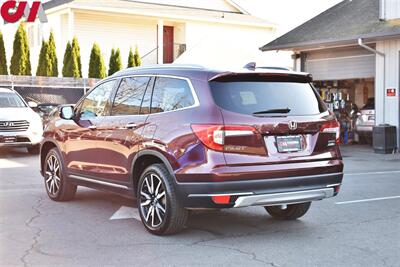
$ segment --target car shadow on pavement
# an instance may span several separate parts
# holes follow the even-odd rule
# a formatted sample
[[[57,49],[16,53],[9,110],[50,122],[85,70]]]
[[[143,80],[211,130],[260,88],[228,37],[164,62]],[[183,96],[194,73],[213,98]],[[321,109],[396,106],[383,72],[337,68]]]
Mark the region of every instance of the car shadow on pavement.
[[[262,207],[250,207],[250,208],[216,210],[190,210],[187,224],[184,231],[176,236],[178,237],[193,238],[202,240],[205,239],[216,239],[232,237],[238,237],[256,234],[266,232],[276,233],[283,232],[287,232],[291,229],[295,230],[302,229],[306,230],[308,228],[306,223],[300,220],[290,221],[283,221],[272,219]],[[111,216],[115,212],[122,206],[130,207],[136,209],[136,200],[132,199],[128,199],[124,197],[110,193],[83,188],[79,188],[75,198],[67,205],[79,205],[80,208],[87,209],[99,209],[108,210],[107,214]],[[115,222],[116,227],[120,226]]]
[[[32,155],[27,152],[26,148],[0,148],[0,159],[3,158],[23,158],[34,157],[38,157],[38,155]]]

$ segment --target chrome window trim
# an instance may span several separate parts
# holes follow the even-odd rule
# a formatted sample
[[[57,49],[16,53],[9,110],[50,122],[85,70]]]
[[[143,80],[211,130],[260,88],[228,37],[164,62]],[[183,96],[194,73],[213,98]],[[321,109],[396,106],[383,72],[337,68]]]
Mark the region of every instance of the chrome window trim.
[[[200,106],[200,102],[198,96],[190,79],[186,77],[172,75],[152,74],[131,74],[133,75],[128,75],[113,77],[113,79],[121,79],[133,77],[150,77],[159,78],[157,77],[166,78],[177,79],[181,80],[185,80],[188,84],[191,91],[192,96],[194,100],[194,104],[190,106],[173,110],[155,113],[146,114],[128,115],[129,116],[149,115],[150,117],[151,115],[164,114],[179,111],[194,108]]]
[[[107,182],[93,179],[80,176],[74,175],[69,175],[71,178],[79,180],[88,182],[95,183],[108,186],[124,189],[129,189],[128,187],[123,185]]]

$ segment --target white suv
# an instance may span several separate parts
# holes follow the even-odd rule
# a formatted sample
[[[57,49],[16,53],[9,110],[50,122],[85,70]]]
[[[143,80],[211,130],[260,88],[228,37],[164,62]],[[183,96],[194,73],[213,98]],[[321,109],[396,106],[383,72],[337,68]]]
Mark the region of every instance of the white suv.
[[[32,110],[37,104],[32,102],[25,102],[23,98],[15,91],[10,89],[0,88],[0,147],[26,147],[31,154],[38,154],[40,149],[40,143],[42,139],[43,129],[42,121],[39,115]]]

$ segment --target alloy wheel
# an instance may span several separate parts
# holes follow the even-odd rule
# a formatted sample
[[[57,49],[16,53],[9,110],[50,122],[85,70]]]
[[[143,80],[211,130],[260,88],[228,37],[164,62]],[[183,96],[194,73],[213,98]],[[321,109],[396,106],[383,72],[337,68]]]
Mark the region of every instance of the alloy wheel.
[[[60,189],[61,181],[60,169],[60,165],[59,161],[56,156],[52,155],[47,159],[46,165],[45,176],[45,182],[47,190],[50,195],[54,197],[56,196]]]
[[[156,228],[160,226],[163,222],[165,218],[167,206],[166,205],[166,193],[164,185],[161,178],[157,175],[153,173],[149,173],[144,179],[141,185],[140,192],[140,206],[141,212],[145,221],[148,226],[152,228]]]

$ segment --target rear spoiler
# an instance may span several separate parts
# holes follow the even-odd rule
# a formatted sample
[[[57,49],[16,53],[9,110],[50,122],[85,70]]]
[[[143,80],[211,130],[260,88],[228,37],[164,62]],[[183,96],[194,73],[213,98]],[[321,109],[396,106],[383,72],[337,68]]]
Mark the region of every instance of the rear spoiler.
[[[282,82],[292,82],[309,83],[313,81],[312,75],[307,73],[293,72],[270,72],[267,71],[263,72],[226,72],[217,74],[209,78],[209,82],[227,82],[250,81],[255,81],[255,82],[259,81]]]

